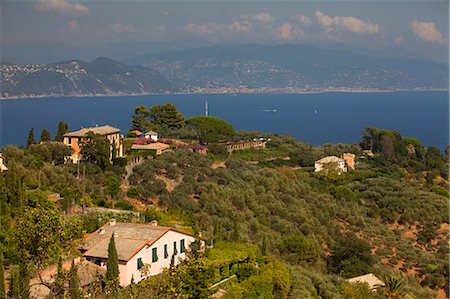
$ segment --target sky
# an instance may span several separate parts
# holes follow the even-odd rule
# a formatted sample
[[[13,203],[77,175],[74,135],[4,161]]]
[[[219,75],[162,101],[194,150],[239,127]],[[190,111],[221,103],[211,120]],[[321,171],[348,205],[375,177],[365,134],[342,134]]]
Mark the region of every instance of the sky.
[[[392,47],[398,47],[427,58],[442,62],[448,61],[449,25],[449,2],[433,0],[423,1],[338,1],[169,1],[78,1],[56,0],[20,1],[2,0],[1,5],[1,31],[2,53],[8,58],[13,51],[16,56],[22,53],[17,49],[17,45],[25,45],[29,51],[44,51],[48,46],[69,45],[82,51],[80,47],[94,49],[106,44],[139,42],[150,43],[169,43],[179,48],[215,44],[251,43],[272,44],[294,43],[320,45],[341,44],[368,50]],[[126,50],[122,49],[122,58],[127,56]],[[100,57],[104,53],[94,53]],[[66,55],[77,55],[72,53]]]

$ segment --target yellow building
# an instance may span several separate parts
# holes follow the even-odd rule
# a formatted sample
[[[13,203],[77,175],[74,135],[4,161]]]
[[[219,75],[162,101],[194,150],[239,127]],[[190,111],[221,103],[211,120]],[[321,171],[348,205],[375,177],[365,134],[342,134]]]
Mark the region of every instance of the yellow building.
[[[64,137],[63,143],[73,149],[72,155],[68,157],[73,163],[77,163],[81,158],[81,143],[89,141],[88,133],[90,132],[94,134],[99,135],[105,136],[110,143],[110,160],[114,159],[113,158],[113,153],[115,149],[116,157],[123,157],[123,135],[120,134],[120,129],[115,128],[108,125],[104,125],[106,126],[83,128],[77,131],[66,133]]]

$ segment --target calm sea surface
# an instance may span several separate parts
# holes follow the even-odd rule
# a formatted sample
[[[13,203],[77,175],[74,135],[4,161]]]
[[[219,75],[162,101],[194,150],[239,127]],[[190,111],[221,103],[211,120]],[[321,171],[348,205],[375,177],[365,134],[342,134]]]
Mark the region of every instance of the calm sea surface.
[[[358,143],[366,126],[374,126],[379,128],[397,130],[404,136],[415,137],[427,146],[433,145],[443,149],[449,144],[449,98],[447,92],[397,92],[393,93],[330,93],[308,94],[248,94],[226,95],[176,95],[68,98],[50,98],[0,101],[1,128],[0,133],[0,146],[11,144],[22,145],[26,143],[28,131],[33,126],[37,140],[43,128],[47,128],[54,136],[59,121],[64,120],[69,124],[70,130],[77,130],[82,127],[109,124],[126,132],[131,126],[131,117],[134,107],[141,104],[150,106],[171,101],[187,117],[204,114],[204,101],[208,101],[210,115],[227,120],[238,130],[254,130],[270,133],[289,134],[302,141],[315,145],[327,143]]]

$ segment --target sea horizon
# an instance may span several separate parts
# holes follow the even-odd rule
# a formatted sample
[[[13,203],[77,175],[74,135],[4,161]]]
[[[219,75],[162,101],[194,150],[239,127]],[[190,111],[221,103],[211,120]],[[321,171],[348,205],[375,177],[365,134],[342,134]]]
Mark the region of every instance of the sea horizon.
[[[370,126],[399,131],[402,135],[419,139],[426,146],[435,146],[442,150],[448,145],[448,93],[441,91],[394,91],[390,92],[335,92],[258,94],[254,93],[202,94],[171,94],[124,96],[66,97],[32,98],[2,101],[2,128],[0,136],[0,146],[11,144],[20,146],[25,144],[28,131],[32,126],[37,137],[43,128],[48,129],[54,137],[58,121],[63,120],[67,122],[70,130],[77,130],[82,127],[108,124],[120,128],[124,135],[131,126],[131,117],[134,107],[142,104],[148,107],[167,102],[173,102],[186,117],[204,114],[204,102],[208,101],[211,116],[222,118],[230,122],[237,130],[254,131],[273,134],[290,135],[300,141],[317,146],[328,143],[359,143],[364,128]],[[276,110],[276,113],[268,113],[264,110]],[[37,112],[46,117],[34,117]],[[28,115],[18,120],[17,115]],[[428,107],[428,111],[423,109],[424,105]],[[430,130],[435,133],[429,135]]]

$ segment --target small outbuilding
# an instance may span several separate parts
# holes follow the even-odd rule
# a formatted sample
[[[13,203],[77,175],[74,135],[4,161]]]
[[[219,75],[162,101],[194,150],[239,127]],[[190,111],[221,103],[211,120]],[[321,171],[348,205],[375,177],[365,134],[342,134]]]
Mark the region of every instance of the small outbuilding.
[[[347,171],[345,160],[336,156],[329,156],[321,159],[315,162],[315,172],[324,172],[328,173],[331,172],[335,172],[338,174],[340,174]]]
[[[156,142],[158,141],[158,133],[154,131],[149,131],[144,134],[144,137],[147,139],[151,139]]]
[[[0,172],[3,172],[8,170],[8,169],[4,163],[3,160],[4,160],[4,156],[0,153]]]
[[[377,277],[373,274],[371,273],[369,273],[364,275],[348,279],[345,281],[352,283],[367,283],[368,285],[370,290],[374,290],[380,286],[384,286],[384,283]]]

